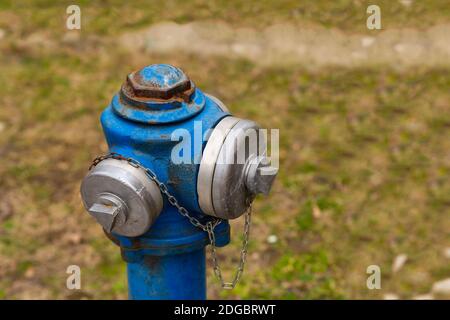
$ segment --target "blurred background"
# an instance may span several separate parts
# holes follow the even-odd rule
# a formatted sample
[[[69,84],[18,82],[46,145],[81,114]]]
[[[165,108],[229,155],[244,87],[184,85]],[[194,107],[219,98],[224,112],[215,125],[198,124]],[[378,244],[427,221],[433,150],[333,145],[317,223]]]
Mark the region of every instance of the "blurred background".
[[[181,67],[202,90],[220,98],[237,117],[254,119],[266,128],[280,128],[280,173],[269,198],[256,199],[248,262],[242,281],[234,291],[222,291],[208,267],[208,292],[210,298],[343,299],[449,297],[450,265],[450,5],[448,0],[419,1],[411,0],[368,1],[351,0],[325,1],[276,0],[100,1],[1,0],[0,9],[0,299],[123,299],[127,297],[125,267],[118,248],[105,237],[99,225],[83,210],[78,187],[93,158],[107,150],[99,122],[100,112],[107,106],[128,73],[151,63],[169,63]],[[233,221],[233,244],[219,251],[225,270],[231,271],[238,261],[242,221]],[[81,30],[66,30],[66,7],[74,3],[81,8]],[[73,264],[81,267],[81,290],[66,289],[66,268]],[[367,5],[374,4],[380,6],[382,30],[367,30]],[[366,285],[368,265],[379,265],[382,273],[381,290],[369,290]]]

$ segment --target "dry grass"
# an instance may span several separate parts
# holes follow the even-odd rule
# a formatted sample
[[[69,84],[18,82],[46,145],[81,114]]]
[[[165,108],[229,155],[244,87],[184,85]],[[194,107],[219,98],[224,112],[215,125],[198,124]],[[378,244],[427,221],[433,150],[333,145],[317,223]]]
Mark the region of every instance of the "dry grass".
[[[110,40],[122,26],[127,30],[154,22],[156,18],[147,19],[150,11],[137,11],[133,4],[116,26],[117,10],[96,3],[86,9],[87,26],[80,37],[58,31],[60,19],[47,20],[55,14],[64,17],[64,11],[43,1],[34,2],[34,14],[8,1],[2,5],[0,28],[6,29],[6,37],[0,41],[1,64],[0,69],[0,189],[2,196],[0,207],[0,298],[126,298],[126,280],[119,250],[105,238],[100,229],[83,210],[78,193],[79,184],[92,158],[106,149],[98,118],[128,72],[150,63],[164,62],[182,66],[200,88],[221,98],[237,116],[253,118],[267,128],[281,128],[281,171],[271,197],[257,200],[248,267],[241,285],[233,292],[220,292],[210,273],[210,297],[255,298],[380,298],[387,292],[395,292],[404,298],[428,291],[433,282],[449,276],[450,271],[442,250],[450,245],[448,235],[449,226],[450,116],[449,70],[417,69],[400,73],[387,69],[323,69],[313,72],[295,66],[288,68],[262,68],[249,62],[214,58],[207,60],[180,54],[159,56],[123,50]],[[216,9],[205,3],[194,13],[182,6],[170,14],[165,11],[161,18],[180,21],[215,17],[230,18],[232,23],[241,23],[236,17],[249,15],[248,11],[231,8],[224,3]],[[383,272],[383,290],[371,291],[365,287],[366,267],[371,264],[379,264]],[[77,263],[82,269],[82,290],[74,293],[65,288],[66,266]],[[226,269],[231,269],[238,257],[239,237],[232,245],[222,250]],[[439,21],[449,18],[438,2],[424,10],[424,19]],[[394,275],[390,270],[393,259],[400,253],[407,253],[410,259],[400,273]],[[299,16],[303,21],[314,20],[313,13],[323,9],[320,1],[317,7],[309,3]],[[356,30],[357,19],[348,22],[320,17],[320,22]],[[263,14],[253,14],[256,24],[271,16],[265,8],[273,3],[261,1],[254,10],[262,10]],[[291,7],[279,5],[273,15],[282,19]],[[265,239],[272,234],[279,236],[277,244],[268,244]],[[411,26],[410,14],[403,13],[405,22]]]

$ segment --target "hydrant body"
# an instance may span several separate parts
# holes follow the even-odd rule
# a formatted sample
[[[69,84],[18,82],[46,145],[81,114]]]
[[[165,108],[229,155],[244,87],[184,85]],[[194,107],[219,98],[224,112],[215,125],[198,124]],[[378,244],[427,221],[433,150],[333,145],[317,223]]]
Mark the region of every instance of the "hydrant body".
[[[237,138],[218,134],[216,126],[233,126],[251,129],[256,126],[253,122],[235,119],[218,99],[203,93],[181,70],[169,65],[151,65],[129,75],[121,89],[101,115],[101,122],[110,152],[132,161],[106,160],[96,166],[85,178],[80,189],[85,207],[103,227],[107,236],[121,248],[122,257],[127,263],[129,297],[133,299],[206,299],[205,248],[211,242],[210,235],[180,212],[180,206],[204,226],[217,217],[224,219],[214,228],[213,235],[217,247],[229,244],[230,230],[227,219],[238,217],[253,199],[256,192],[249,190],[267,190],[274,178],[267,178],[260,172],[264,166],[262,161],[249,161],[260,157],[246,156],[243,164],[215,164],[222,150],[221,144],[240,145]],[[157,179],[152,181],[142,174],[141,169],[151,172]],[[212,163],[205,163],[205,158],[212,159]],[[215,140],[218,147],[207,141]],[[183,148],[176,148],[184,141]],[[178,206],[174,206],[175,198]]]
[[[157,110],[142,110],[142,106],[122,105],[120,94],[115,95],[110,106],[102,113],[101,122],[110,151],[138,160],[143,165],[153,170],[159,180],[164,181],[170,191],[191,213],[195,213],[198,218],[205,220],[210,218],[203,215],[199,207],[196,183],[199,165],[195,159],[201,158],[202,149],[191,144],[190,163],[174,164],[171,160],[174,146],[181,142],[173,139],[173,134],[176,130],[185,129],[194,139],[194,125],[199,131],[201,123],[202,136],[228,113],[195,87],[192,110],[180,112],[182,108],[192,108],[179,102],[162,106],[157,105]],[[112,234],[121,247],[123,259],[128,263],[128,281],[130,298],[141,299],[206,299],[205,247],[208,243],[208,236],[204,231],[194,226],[163,198],[164,203],[162,211],[152,227],[144,234],[138,237],[129,237]],[[229,242],[229,224],[223,221],[216,229],[217,245],[222,246]]]

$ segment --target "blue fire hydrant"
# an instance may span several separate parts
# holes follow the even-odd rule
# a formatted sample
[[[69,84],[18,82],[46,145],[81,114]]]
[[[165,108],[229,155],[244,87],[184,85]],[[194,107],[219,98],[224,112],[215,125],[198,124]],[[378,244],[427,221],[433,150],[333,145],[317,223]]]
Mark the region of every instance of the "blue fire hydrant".
[[[102,113],[101,122],[110,152],[95,159],[81,186],[81,193],[84,205],[89,213],[101,224],[108,237],[120,247],[123,259],[127,262],[129,297],[133,299],[206,299],[205,246],[211,245],[215,272],[224,287],[234,287],[242,272],[246,251],[241,252],[241,263],[237,275],[232,283],[224,283],[217,262],[215,247],[225,246],[230,240],[230,228],[227,220],[246,214],[244,246],[248,240],[250,221],[249,208],[256,194],[268,193],[277,171],[271,167],[265,154],[265,140],[258,134],[260,129],[254,122],[233,117],[221,101],[197,88],[181,69],[165,64],[155,64],[128,75],[120,90],[113,98],[111,103]]]

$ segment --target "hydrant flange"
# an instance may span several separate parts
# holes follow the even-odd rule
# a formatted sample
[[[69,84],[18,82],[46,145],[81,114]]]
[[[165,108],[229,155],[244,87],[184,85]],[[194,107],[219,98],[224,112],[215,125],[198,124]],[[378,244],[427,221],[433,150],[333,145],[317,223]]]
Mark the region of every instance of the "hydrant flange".
[[[239,217],[247,210],[257,193],[268,194],[277,172],[276,168],[270,167],[266,155],[266,143],[264,135],[259,134],[260,127],[252,121],[229,116],[224,118],[217,124],[207,142],[200,165],[197,185],[200,207],[204,213],[224,219],[233,219]]]

